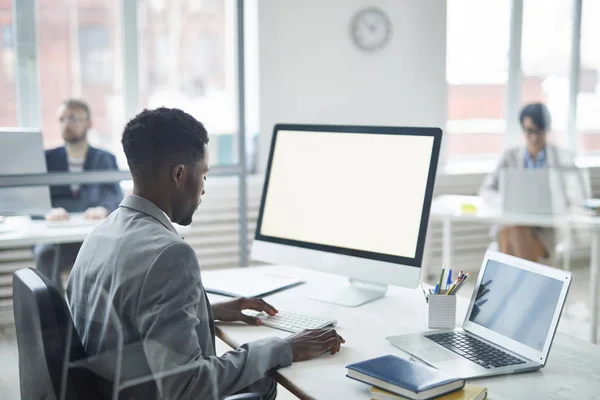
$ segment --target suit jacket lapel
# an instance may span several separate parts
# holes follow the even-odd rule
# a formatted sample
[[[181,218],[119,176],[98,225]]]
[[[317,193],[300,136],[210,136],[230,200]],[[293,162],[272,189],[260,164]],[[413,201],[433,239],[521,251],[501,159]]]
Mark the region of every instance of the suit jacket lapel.
[[[85,159],[84,164],[84,168],[83,166],[84,171],[92,170],[93,168],[95,159],[97,154],[96,149],[91,146],[88,146],[88,148]]]
[[[56,164],[55,166],[57,171],[68,171],[68,165],[66,149],[63,145],[63,147],[59,148],[56,160]]]
[[[546,161],[547,167],[556,167],[560,166],[560,160],[558,160],[558,154],[556,149],[557,148],[551,145],[549,143],[546,147]]]

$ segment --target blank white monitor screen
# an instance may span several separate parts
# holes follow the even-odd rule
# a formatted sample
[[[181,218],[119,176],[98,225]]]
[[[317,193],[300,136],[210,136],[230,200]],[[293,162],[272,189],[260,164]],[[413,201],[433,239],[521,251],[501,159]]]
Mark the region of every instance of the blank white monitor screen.
[[[279,129],[273,151],[258,235],[294,241],[381,254],[412,259],[416,257],[420,231],[422,227],[423,210],[430,205],[425,203],[428,180],[433,179],[437,157],[434,136],[336,132],[310,132]]]

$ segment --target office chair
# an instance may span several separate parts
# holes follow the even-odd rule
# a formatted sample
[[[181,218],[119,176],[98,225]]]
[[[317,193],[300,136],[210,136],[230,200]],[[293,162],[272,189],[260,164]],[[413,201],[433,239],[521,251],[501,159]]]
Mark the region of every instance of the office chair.
[[[91,400],[113,398],[111,391],[114,386],[110,379],[100,372],[94,370],[93,364],[89,363],[83,346],[74,326],[67,304],[59,291],[36,268],[25,268],[15,272],[13,279],[13,301],[19,360],[20,390],[22,399],[38,399],[53,398],[71,400],[87,399]],[[157,391],[152,375],[132,385],[123,382],[125,391],[116,391],[118,398],[156,398]],[[226,400],[260,400],[260,396],[252,393],[229,396]],[[163,376],[169,376],[169,371]]]
[[[79,368],[68,371],[68,376],[64,376],[64,354],[70,353],[72,361],[85,359],[85,352],[77,333],[73,332],[70,349],[67,349],[67,332],[75,330],[67,305],[59,291],[36,269],[28,268],[14,272],[13,281],[13,301],[19,360],[20,388],[22,399],[42,399],[54,394],[58,399],[64,377],[64,398],[72,400],[83,398],[100,399],[100,395],[94,391],[99,378],[89,371]]]

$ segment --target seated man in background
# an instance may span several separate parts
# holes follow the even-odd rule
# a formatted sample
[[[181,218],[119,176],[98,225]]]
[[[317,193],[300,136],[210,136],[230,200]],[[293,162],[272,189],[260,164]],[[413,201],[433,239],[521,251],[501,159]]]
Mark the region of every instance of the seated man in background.
[[[126,125],[122,141],[134,183],[133,195],[127,195],[118,208],[86,237],[69,278],[67,296],[76,329],[81,338],[88,356],[111,353],[117,346],[119,324],[122,328],[124,346],[122,375],[153,377],[155,388],[127,395],[134,398],[187,399],[219,399],[237,392],[248,391],[261,394],[263,399],[275,399],[276,383],[265,375],[269,370],[289,366],[292,362],[313,358],[327,352],[336,353],[344,341],[334,329],[305,331],[284,339],[271,338],[245,344],[219,357],[215,353],[215,321],[243,321],[257,326],[261,320],[242,314],[243,309],[253,309],[275,315],[276,310],[261,299],[242,299],[211,305],[202,284],[199,262],[195,251],[177,232],[172,224],[189,225],[205,191],[205,183],[209,169],[208,136],[203,124],[179,109],[161,108],[142,112]],[[163,378],[158,377],[177,368],[179,373]],[[118,318],[117,323],[107,310],[112,309]]]
[[[525,146],[506,150],[502,155],[496,169],[486,177],[480,189],[480,195],[488,202],[496,203],[500,193],[500,177],[503,169],[510,168],[537,168],[560,167],[571,167],[575,164],[571,155],[547,142],[547,134],[551,127],[551,118],[548,108],[542,103],[533,103],[526,106],[521,110],[519,118],[526,144]],[[551,228],[516,226],[504,226],[499,228],[497,235],[499,248],[501,252],[536,262],[549,257],[553,254],[556,245],[555,230]]]
[[[48,172],[76,172],[100,170],[117,170],[116,157],[110,153],[90,146],[87,139],[87,133],[91,126],[91,114],[89,106],[81,100],[70,99],[63,102],[59,108],[59,118],[64,146],[49,150],[45,153]],[[109,183],[107,184],[75,184],[68,186],[50,186],[51,201],[53,209],[45,218],[50,221],[68,220],[71,213],[84,213],[84,219],[103,219],[111,212],[116,209],[123,196],[119,183]],[[37,268],[49,278],[58,288],[62,288],[62,282],[60,276],[61,271],[72,266],[82,243],[67,243],[65,244],[50,244],[38,245],[34,247]]]

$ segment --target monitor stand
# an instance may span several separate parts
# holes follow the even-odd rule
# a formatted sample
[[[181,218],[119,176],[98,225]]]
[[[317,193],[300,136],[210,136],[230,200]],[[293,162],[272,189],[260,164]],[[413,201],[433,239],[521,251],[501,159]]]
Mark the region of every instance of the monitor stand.
[[[317,300],[349,307],[355,307],[369,302],[384,296],[387,291],[387,285],[383,285],[369,282],[362,281],[350,278],[344,287],[334,287],[329,290],[323,290],[318,293],[307,296]]]

